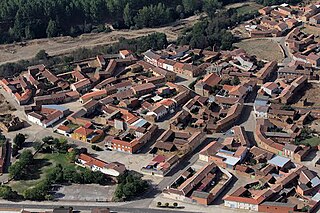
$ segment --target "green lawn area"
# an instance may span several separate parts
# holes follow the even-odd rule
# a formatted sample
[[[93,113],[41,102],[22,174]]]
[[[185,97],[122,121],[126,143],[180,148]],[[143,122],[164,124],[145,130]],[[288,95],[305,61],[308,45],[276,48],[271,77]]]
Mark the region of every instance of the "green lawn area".
[[[316,146],[320,145],[320,138],[316,137],[314,137],[301,141],[302,144],[308,145],[308,144],[313,147]]]
[[[50,154],[46,154],[38,153],[35,157],[35,163],[34,168],[35,168],[30,175],[30,180],[28,180],[12,181],[10,184],[11,188],[21,194],[28,188],[33,186],[40,182],[51,169],[56,165],[60,164],[64,167],[72,169],[73,168],[75,168],[75,164],[69,162],[67,158],[67,154],[57,153]]]
[[[79,125],[71,123],[70,123],[66,126],[72,129],[76,129],[80,126]]]
[[[237,13],[240,15],[250,14],[254,12],[256,12],[264,6],[257,4],[253,3],[251,4],[246,4],[236,8]]]

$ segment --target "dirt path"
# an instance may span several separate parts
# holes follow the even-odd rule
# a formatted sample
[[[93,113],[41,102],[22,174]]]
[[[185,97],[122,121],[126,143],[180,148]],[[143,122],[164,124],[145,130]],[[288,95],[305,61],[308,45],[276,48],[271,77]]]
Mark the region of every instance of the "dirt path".
[[[58,55],[70,53],[72,51],[81,47],[92,48],[96,46],[101,45],[111,44],[116,42],[122,37],[129,39],[137,38],[143,36],[157,32],[161,32],[167,35],[168,40],[176,40],[180,32],[185,28],[191,26],[199,20],[200,15],[196,15],[185,19],[179,20],[167,26],[160,27],[156,28],[147,28],[136,30],[116,30],[109,33],[85,34],[75,38],[68,36],[54,38],[48,39],[40,39],[30,40],[26,42],[22,45],[21,43],[14,44],[0,45],[0,65],[9,62],[15,62],[19,60],[25,59],[29,59],[35,56],[38,51],[42,49],[46,50],[49,55]]]

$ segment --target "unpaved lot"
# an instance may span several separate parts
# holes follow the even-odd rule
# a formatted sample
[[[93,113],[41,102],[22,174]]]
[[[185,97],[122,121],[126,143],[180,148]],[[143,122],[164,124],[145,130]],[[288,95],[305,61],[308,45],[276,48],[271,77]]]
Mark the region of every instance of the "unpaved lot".
[[[102,186],[94,184],[87,185],[77,184],[73,184],[68,186],[63,186],[55,193],[55,197],[60,200],[73,201],[112,201],[113,196],[116,188],[116,185],[104,186]]]
[[[270,61],[274,60],[280,62],[282,62],[284,58],[283,54],[280,47],[276,42],[271,39],[245,39],[247,40],[243,40],[240,42],[235,44],[236,47],[244,49],[249,55],[254,55],[259,59]]]
[[[114,43],[118,41],[120,37],[131,39],[140,37],[157,32],[161,32],[167,35],[168,40],[176,40],[180,32],[187,27],[191,26],[198,21],[201,15],[196,15],[188,18],[179,20],[167,26],[160,27],[156,28],[148,28],[137,30],[115,30],[109,33],[84,34],[78,37],[74,38],[68,36],[60,37],[49,39],[40,39],[30,40],[22,44],[21,43],[4,45],[0,45],[0,65],[9,62],[13,62],[24,59],[29,59],[34,57],[38,51],[44,49],[50,56],[56,55],[60,55],[69,53],[72,51],[81,47],[92,48],[99,45],[105,45]]]
[[[8,101],[6,101],[4,96],[1,93],[0,96],[0,114],[8,113],[8,112],[16,110],[15,108],[10,105]]]

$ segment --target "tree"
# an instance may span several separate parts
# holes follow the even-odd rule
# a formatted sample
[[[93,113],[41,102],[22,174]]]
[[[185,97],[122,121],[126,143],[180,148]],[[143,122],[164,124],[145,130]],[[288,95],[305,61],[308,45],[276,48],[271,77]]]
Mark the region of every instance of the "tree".
[[[127,3],[124,9],[123,14],[123,19],[126,26],[129,27],[133,24],[133,16],[132,11],[130,7],[130,5],[131,4]]]
[[[16,199],[20,196],[16,193],[18,192],[13,191],[11,187],[9,186],[3,185],[5,186],[0,186],[0,197],[4,199]]]
[[[157,202],[157,206],[159,207],[163,204],[161,202]]]
[[[23,143],[25,142],[25,138],[26,139],[24,135],[20,133],[18,133],[13,140],[13,143],[19,148],[17,149],[22,149]]]
[[[233,76],[235,77],[231,80],[231,84],[234,85],[239,85],[240,84],[240,80],[238,76]]]
[[[201,6],[200,1],[196,0],[182,0],[183,8],[184,6],[184,11],[187,13],[191,13],[197,11],[195,10],[199,10]]]
[[[43,60],[48,59],[48,55],[45,50],[41,50],[36,54],[35,58],[38,60]]]
[[[76,158],[76,154],[77,156],[76,151],[72,150],[72,151],[67,153],[67,159],[70,160],[68,161],[72,163],[75,162]]]
[[[170,204],[169,203],[165,203],[165,207],[169,207]]]
[[[18,154],[19,149],[17,145],[15,144],[13,144],[12,149],[12,156],[14,157],[18,155],[19,153]]]
[[[221,8],[222,6],[221,2],[220,2],[217,0],[204,0],[203,10],[207,13],[210,18],[210,19],[214,19],[213,18],[215,14],[217,9]]]
[[[33,156],[30,150],[26,150],[22,152],[18,161],[17,161],[9,167],[9,176],[16,180],[25,179],[29,174],[29,167],[32,167],[33,160]]]
[[[39,149],[39,152],[42,146],[42,143],[38,141],[33,142],[33,145],[32,145],[35,150],[38,151]]]
[[[178,203],[174,202],[173,205],[176,209],[178,207]]]
[[[49,20],[48,25],[46,31],[47,37],[50,37],[48,38],[58,36],[59,32],[58,31],[58,27],[56,21],[53,21],[51,18],[50,21]]]

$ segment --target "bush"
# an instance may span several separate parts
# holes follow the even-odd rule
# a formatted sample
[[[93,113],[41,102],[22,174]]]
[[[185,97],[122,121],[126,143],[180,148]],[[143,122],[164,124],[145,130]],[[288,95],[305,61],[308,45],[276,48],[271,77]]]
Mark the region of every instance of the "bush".
[[[48,59],[48,55],[45,50],[41,50],[36,54],[35,59],[39,60],[43,60]]]

